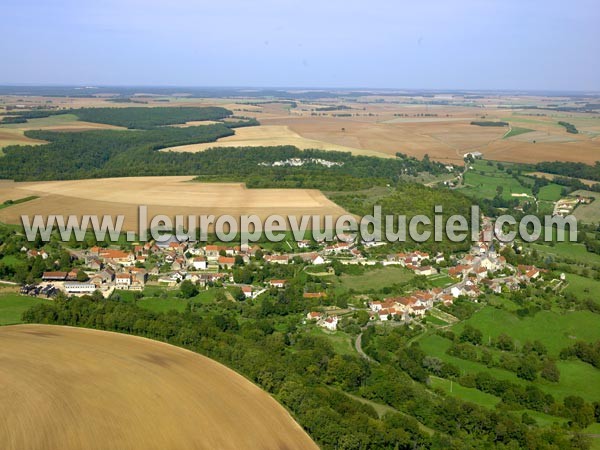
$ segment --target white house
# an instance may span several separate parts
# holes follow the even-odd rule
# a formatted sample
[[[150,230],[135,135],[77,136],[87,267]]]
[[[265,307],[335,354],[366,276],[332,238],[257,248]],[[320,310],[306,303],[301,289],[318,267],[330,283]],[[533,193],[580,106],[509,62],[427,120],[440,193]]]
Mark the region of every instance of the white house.
[[[203,256],[197,256],[192,259],[192,264],[191,262],[192,267],[196,270],[206,270],[208,266],[207,263],[208,265],[206,258]]]
[[[322,322],[321,326],[331,331],[335,331],[337,329],[338,317],[336,316],[331,316],[322,321]]]
[[[131,274],[127,273],[120,273],[116,275],[115,280],[116,288],[119,288],[131,286],[132,278]]]

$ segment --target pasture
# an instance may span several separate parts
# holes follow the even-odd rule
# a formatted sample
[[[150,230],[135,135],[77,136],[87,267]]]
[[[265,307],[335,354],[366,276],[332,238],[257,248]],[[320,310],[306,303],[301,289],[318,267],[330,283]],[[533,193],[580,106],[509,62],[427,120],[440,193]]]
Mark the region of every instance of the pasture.
[[[185,448],[194,449],[317,449],[316,445],[283,407],[266,393],[237,373],[206,357],[171,345],[138,337],[95,330],[45,325],[20,325],[0,327],[0,377],[3,387],[0,405],[0,447],[7,450],[28,449],[147,449]]]
[[[21,317],[23,313],[33,306],[37,304],[50,302],[51,300],[21,295],[17,293],[4,290],[0,291],[0,325],[9,325],[22,323]]]

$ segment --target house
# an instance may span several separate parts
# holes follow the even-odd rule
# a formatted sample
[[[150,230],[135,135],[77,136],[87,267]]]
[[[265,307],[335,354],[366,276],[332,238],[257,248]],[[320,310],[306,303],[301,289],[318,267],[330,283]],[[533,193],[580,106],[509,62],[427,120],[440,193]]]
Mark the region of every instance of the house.
[[[179,256],[177,256],[173,261],[171,264],[171,268],[174,270],[181,270],[185,268],[185,261],[183,257]]]
[[[268,282],[269,286],[279,288],[284,288],[287,283],[287,280],[281,280],[273,279],[275,280],[271,280]]]
[[[319,320],[322,318],[323,314],[319,312],[309,312],[306,317],[307,317],[308,320]]]
[[[336,331],[338,322],[338,317],[336,316],[330,316],[323,320],[320,325],[330,331]]]
[[[426,266],[416,267],[412,266],[415,268],[413,270],[416,275],[427,276],[432,275],[437,273],[436,269],[430,266]]]
[[[119,264],[125,266],[132,265],[135,261],[135,256],[133,253],[125,252],[121,250],[111,249],[99,249],[98,255],[101,259],[114,264]]]
[[[455,298],[457,298],[462,295],[465,295],[465,291],[463,287],[453,286],[450,290],[451,295]]]
[[[264,258],[265,262],[271,263],[282,264],[287,265],[289,262],[289,255],[265,255]]]
[[[246,298],[252,298],[253,296],[253,290],[252,286],[246,285],[240,287],[245,297]]]
[[[91,257],[93,258],[89,258],[87,263],[86,265],[92,270],[100,270],[102,267],[102,262],[96,257]]]
[[[28,251],[27,252],[27,256],[31,258],[41,257],[44,261],[45,260],[49,257],[48,253],[44,250],[40,250],[32,249]]]
[[[208,266],[207,265],[207,261],[205,257],[203,256],[198,256],[191,259],[191,266],[196,270],[206,270]]]
[[[382,310],[382,302],[380,301],[372,301],[369,303],[369,307],[373,312],[377,312]]]
[[[297,242],[298,247],[303,249],[305,248],[309,248],[310,246],[310,241],[308,240],[302,240]]]
[[[422,317],[424,316],[427,309],[425,306],[414,306],[412,309],[412,314],[418,317]]]
[[[116,275],[115,280],[115,287],[118,288],[125,288],[129,287],[132,283],[132,278],[131,274],[127,273],[120,273]]]
[[[205,249],[205,253],[206,257],[210,260],[217,260],[220,255],[221,250],[225,251],[225,247],[216,245],[206,245]]]
[[[147,279],[147,273],[146,269],[142,268],[132,267],[129,271],[132,276],[132,282],[138,283],[145,284],[145,283]]]
[[[221,256],[219,256],[217,261],[219,265],[227,269],[231,268],[234,266],[235,262],[235,257]]]

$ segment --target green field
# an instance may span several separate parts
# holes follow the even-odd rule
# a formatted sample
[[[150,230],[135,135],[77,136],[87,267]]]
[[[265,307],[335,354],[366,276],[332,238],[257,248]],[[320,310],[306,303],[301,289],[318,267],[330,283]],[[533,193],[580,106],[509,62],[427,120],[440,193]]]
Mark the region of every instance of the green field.
[[[533,129],[520,127],[515,127],[511,126],[511,129],[503,136],[503,140],[511,137],[516,136],[534,131]]]
[[[21,317],[23,313],[31,307],[37,304],[51,302],[51,300],[27,296],[23,296],[15,293],[2,293],[0,296],[0,325],[5,325],[22,323]]]
[[[600,255],[594,253],[588,252],[584,245],[572,242],[560,242],[552,246],[540,244],[531,244],[532,248],[535,248],[540,254],[549,255],[555,257],[568,259],[580,264],[600,264]]]
[[[408,281],[414,277],[413,272],[405,268],[397,266],[388,266],[380,268],[372,269],[367,269],[363,274],[359,275],[342,274],[339,278],[339,287],[344,290],[348,290],[352,289],[361,292],[371,290],[378,290],[383,287]]]
[[[336,353],[350,355],[358,355],[353,345],[353,338],[348,334],[342,331],[329,332],[317,326],[309,325],[308,333],[313,336],[324,337],[328,339],[332,345]]]
[[[45,127],[58,126],[62,125],[66,123],[70,123],[79,120],[78,117],[73,114],[58,114],[43,118],[28,119],[26,123],[4,124],[0,126],[0,128],[33,129],[37,127]]]
[[[548,201],[552,202],[557,201],[562,197],[561,192],[563,187],[557,184],[552,183],[545,186],[541,187],[538,195],[538,200]]]
[[[459,189],[466,194],[478,198],[485,198],[490,199],[496,196],[498,185],[503,188],[502,197],[507,200],[513,198],[512,194],[525,194],[532,196],[531,188],[528,185],[524,186],[514,177],[505,170],[499,170],[496,164],[490,165],[486,162],[481,161],[477,161],[470,165],[474,168],[467,171],[464,177],[464,181],[465,187]],[[521,179],[529,181],[527,178],[521,177]],[[507,169],[511,165],[505,165]]]
[[[520,318],[509,312],[487,306],[477,312],[469,319],[454,326],[453,330],[460,332],[465,324],[469,324],[481,330],[484,334],[484,339],[494,338],[503,333],[509,333],[517,345],[521,345],[526,341],[540,340],[548,349],[550,355],[557,356],[561,349],[570,345],[578,338],[590,342],[600,339],[599,316],[588,311],[573,311],[562,313],[551,311],[542,311],[531,317]]]
[[[591,204],[585,205],[578,205],[575,209],[573,213],[577,219],[587,223],[600,223],[600,193],[589,191],[580,190],[572,193],[571,195],[582,195],[595,198],[595,199]]]
[[[147,286],[143,292],[145,298],[138,300],[137,304],[141,307],[156,312],[167,312],[173,310],[180,312],[184,311],[189,301],[196,303],[212,303],[219,289],[210,289],[202,291],[196,296],[190,299],[179,298],[179,289],[167,289],[156,286]],[[134,294],[124,290],[122,294]],[[133,300],[133,295],[131,299],[127,298],[127,300]]]
[[[585,277],[573,274],[567,274],[566,277],[567,286],[564,291],[565,292],[572,293],[580,299],[597,298],[600,291],[600,281]]]

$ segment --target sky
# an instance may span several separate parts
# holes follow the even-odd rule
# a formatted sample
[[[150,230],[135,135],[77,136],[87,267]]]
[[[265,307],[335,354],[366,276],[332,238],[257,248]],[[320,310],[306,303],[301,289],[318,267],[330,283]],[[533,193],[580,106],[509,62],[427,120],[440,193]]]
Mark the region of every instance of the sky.
[[[0,84],[112,85],[357,88],[548,90],[565,91],[600,91],[600,3],[596,0],[555,1],[551,0],[301,0],[212,0],[0,0],[2,15],[2,34],[0,38]]]

